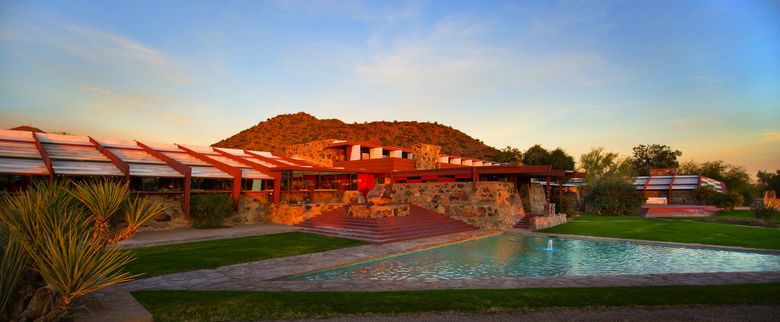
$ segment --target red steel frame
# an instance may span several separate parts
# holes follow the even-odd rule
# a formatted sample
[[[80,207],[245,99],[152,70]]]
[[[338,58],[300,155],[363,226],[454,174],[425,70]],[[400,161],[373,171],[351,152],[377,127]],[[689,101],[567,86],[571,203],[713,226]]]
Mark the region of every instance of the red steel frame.
[[[240,198],[241,185],[242,175],[242,170],[219,161],[212,159],[207,156],[195,151],[181,145],[177,144],[180,149],[197,158],[213,166],[222,171],[227,173],[233,177],[233,185],[231,195],[234,205],[234,209],[238,209]]]
[[[264,173],[269,174],[274,178],[273,199],[273,203],[278,203],[280,198],[280,189],[281,173],[278,171],[273,171],[266,167],[260,164],[254,162],[246,158],[234,155],[216,148],[213,148],[213,152],[214,151],[226,157],[236,161],[244,163],[256,170]]]
[[[169,166],[184,176],[184,190],[183,211],[188,218],[190,215],[191,183],[191,168],[160,152],[136,140],[137,145],[150,154],[166,163]]]
[[[53,181],[55,174],[52,162],[47,152],[40,141],[36,132],[32,132],[35,144],[38,150],[41,155],[44,162],[49,172],[49,181]]]
[[[129,185],[130,178],[130,174],[129,165],[118,157],[112,152],[105,147],[93,138],[88,136],[91,143],[105,156],[111,161],[113,165],[117,167],[123,174],[125,178],[127,184]]]

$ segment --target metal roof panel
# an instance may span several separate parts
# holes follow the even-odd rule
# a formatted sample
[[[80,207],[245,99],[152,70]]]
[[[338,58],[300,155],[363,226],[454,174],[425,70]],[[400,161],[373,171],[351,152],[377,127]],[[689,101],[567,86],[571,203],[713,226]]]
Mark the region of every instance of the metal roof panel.
[[[0,141],[0,156],[26,158],[41,159],[42,157],[35,143],[31,142],[4,141]]]
[[[45,175],[49,174],[47,167],[42,159],[33,159],[11,158],[0,157],[0,173],[11,174],[22,174]]]

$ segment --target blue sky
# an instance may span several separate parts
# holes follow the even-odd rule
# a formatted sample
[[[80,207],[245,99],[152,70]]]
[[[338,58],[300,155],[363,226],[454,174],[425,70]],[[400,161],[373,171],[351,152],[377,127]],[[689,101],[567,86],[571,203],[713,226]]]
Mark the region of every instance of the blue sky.
[[[304,111],[321,118],[338,118],[348,122],[383,120],[435,121],[453,126],[496,147],[510,145],[522,148],[538,143],[551,148],[560,146],[577,156],[596,146],[627,154],[633,146],[644,143],[665,143],[683,151],[683,159],[707,160],[722,159],[754,170],[780,168],[780,2],[751,0],[717,1],[662,1],[127,1],[0,1],[0,128],[29,123],[47,130],[98,136],[208,145],[277,114]]]

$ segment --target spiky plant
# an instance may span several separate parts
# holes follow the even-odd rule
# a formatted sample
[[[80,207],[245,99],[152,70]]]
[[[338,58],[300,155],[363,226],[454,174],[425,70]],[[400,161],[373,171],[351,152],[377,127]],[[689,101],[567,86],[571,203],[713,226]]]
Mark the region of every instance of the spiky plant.
[[[72,192],[73,196],[79,200],[89,211],[94,223],[93,241],[98,244],[104,245],[108,240],[110,232],[109,222],[112,216],[120,210],[125,200],[130,196],[130,192],[126,184],[113,180],[104,179],[98,181],[79,183],[75,183]]]
[[[153,218],[163,213],[164,209],[161,200],[150,201],[146,198],[135,197],[128,200],[124,208],[125,220],[127,224],[126,228],[116,234],[109,242],[110,244],[114,244],[120,241],[128,239],[133,237],[139,227],[140,227]]]
[[[7,311],[12,298],[15,294],[22,277],[27,270],[29,257],[19,239],[10,236],[10,230],[0,221],[0,257],[0,286],[0,320],[9,319]]]
[[[75,300],[80,297],[89,293],[108,286],[132,280],[136,276],[122,271],[123,267],[133,259],[129,253],[116,249],[104,249],[103,245],[97,244],[91,241],[92,236],[89,229],[64,231],[60,230],[43,232],[35,238],[36,248],[38,252],[32,259],[36,269],[58,296],[55,304],[49,312],[38,320],[43,321],[56,321],[66,314]],[[84,216],[80,214],[69,212],[61,212],[62,217],[72,220],[83,220]]]

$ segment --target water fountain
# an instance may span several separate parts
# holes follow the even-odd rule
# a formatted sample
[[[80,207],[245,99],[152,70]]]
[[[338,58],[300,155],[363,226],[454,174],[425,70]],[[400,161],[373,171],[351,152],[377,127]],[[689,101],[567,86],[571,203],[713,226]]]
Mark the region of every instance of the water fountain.
[[[553,250],[553,241],[554,240],[550,239],[548,241],[546,250],[550,251]]]

